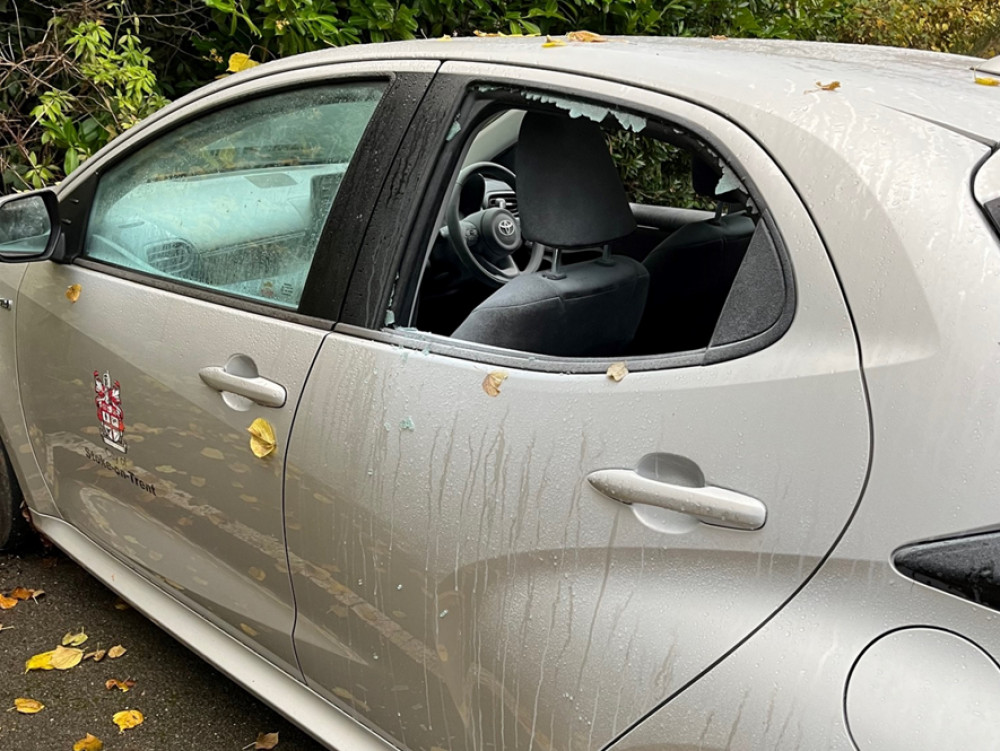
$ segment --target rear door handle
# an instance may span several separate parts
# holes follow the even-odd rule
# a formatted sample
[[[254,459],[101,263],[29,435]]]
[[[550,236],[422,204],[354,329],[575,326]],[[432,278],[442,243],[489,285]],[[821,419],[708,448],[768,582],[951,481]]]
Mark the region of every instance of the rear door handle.
[[[756,498],[726,489],[712,486],[691,487],[667,483],[645,477],[632,470],[620,469],[605,469],[592,472],[586,477],[590,484],[598,491],[609,498],[627,504],[642,504],[660,507],[695,517],[708,524],[742,530],[755,530],[761,528],[766,520],[766,506]]]
[[[235,375],[226,371],[223,367],[211,366],[200,369],[199,374],[202,381],[210,387],[220,392],[227,392],[243,396],[262,406],[277,408],[282,407],[286,401],[286,389],[279,384],[262,377],[247,377]]]

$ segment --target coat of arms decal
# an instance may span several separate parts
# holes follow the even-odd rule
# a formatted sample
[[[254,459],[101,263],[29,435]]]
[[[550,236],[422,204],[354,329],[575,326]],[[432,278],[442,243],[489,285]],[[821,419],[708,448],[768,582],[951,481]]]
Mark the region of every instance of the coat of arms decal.
[[[121,389],[119,381],[112,381],[107,371],[101,376],[99,371],[94,371],[95,395],[95,401],[102,437],[106,445],[122,453],[127,453],[127,446],[124,439],[125,425],[120,393]]]

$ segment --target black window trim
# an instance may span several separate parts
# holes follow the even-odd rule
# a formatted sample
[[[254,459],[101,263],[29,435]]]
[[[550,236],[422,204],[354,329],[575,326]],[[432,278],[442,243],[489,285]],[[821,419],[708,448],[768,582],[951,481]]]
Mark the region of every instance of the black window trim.
[[[411,307],[416,288],[399,285],[399,280],[414,279],[425,256],[427,246],[456,169],[476,123],[465,121],[481,95],[515,87],[588,101],[596,101],[593,93],[577,88],[523,80],[518,74],[522,69],[513,65],[508,79],[491,72],[489,76],[438,72],[401,148],[421,142],[426,153],[428,141],[439,146],[410,168],[416,175],[416,185],[403,192],[419,197],[406,213],[388,210],[394,197],[384,195],[379,198],[358,261],[364,280],[362,284],[356,267],[336,331],[358,337],[466,360],[548,372],[575,373],[603,373],[611,363],[626,360],[631,371],[650,371],[711,364],[736,359],[767,348],[782,337],[794,319],[797,303],[793,268],[787,246],[762,193],[734,153],[704,126],[674,114],[667,124],[660,113],[648,112],[617,96],[600,96],[597,101],[625,112],[634,113],[666,127],[673,125],[683,128],[716,151],[747,188],[780,263],[786,296],[780,316],[769,328],[743,340],[686,352],[604,358],[565,358],[494,348],[427,332],[384,328],[386,310],[400,316]],[[462,125],[458,138],[448,139],[445,134],[456,122]],[[396,244],[372,243],[371,237],[396,238]],[[716,116],[725,116],[697,102],[677,99],[699,107]],[[422,120],[437,127],[417,127]],[[671,95],[653,91],[671,100]],[[521,106],[532,104],[521,99]]]
[[[386,69],[338,74],[338,65],[323,66],[320,74],[304,83],[288,77],[286,71],[276,74],[277,82],[260,79],[245,84],[253,89],[246,96],[237,98],[243,87],[215,92],[206,103],[192,102],[190,115],[172,121],[169,126],[147,130],[137,139],[111,154],[59,196],[61,223],[67,239],[62,252],[51,260],[58,263],[71,263],[135,283],[243,311],[330,331],[338,317],[360,242],[370,220],[372,208],[411,121],[436,73],[408,71],[403,63],[402,70]],[[297,308],[289,308],[87,257],[83,247],[98,182],[107,171],[157,139],[196,120],[236,105],[293,90],[379,82],[386,86],[352,158],[324,223]],[[387,61],[371,61],[374,66],[384,66]]]

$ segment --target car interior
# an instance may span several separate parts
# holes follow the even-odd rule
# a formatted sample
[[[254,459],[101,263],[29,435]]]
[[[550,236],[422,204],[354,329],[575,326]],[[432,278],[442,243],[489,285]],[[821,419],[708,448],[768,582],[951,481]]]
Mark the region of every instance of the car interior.
[[[435,236],[428,249],[411,315],[399,325],[458,340],[534,354],[566,358],[637,357],[707,348],[760,219],[746,189],[711,146],[682,128],[648,122],[634,115],[550,98],[548,105],[507,108],[489,118],[469,139]]]

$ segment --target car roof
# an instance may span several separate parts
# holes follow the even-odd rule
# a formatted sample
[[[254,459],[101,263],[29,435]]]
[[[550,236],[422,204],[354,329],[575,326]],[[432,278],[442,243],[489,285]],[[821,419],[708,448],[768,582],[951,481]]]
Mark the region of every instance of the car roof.
[[[431,59],[497,63],[555,70],[619,81],[698,101],[735,115],[764,111],[793,121],[798,118],[808,95],[837,96],[865,109],[871,106],[914,115],[991,144],[1000,140],[1000,87],[977,85],[974,67],[985,64],[981,58],[896,48],[796,41],[637,37],[609,37],[606,43],[571,43],[561,47],[543,47],[544,37],[470,37],[346,46],[295,56],[254,68],[255,74],[353,60]],[[818,84],[828,84],[839,81],[836,91],[818,91]]]

